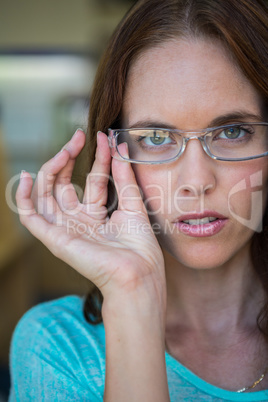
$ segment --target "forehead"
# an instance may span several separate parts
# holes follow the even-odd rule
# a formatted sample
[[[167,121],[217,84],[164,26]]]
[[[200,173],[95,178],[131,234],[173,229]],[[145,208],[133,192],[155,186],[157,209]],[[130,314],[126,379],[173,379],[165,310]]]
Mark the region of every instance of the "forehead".
[[[167,42],[158,47],[148,49],[135,60],[129,70],[123,106],[123,124],[130,125],[136,121],[151,118],[171,123],[181,128],[198,128],[207,127],[209,122],[219,115],[231,113],[235,110],[246,110],[254,114],[260,114],[261,106],[261,99],[256,90],[243,74],[220,42],[202,39],[181,39]]]

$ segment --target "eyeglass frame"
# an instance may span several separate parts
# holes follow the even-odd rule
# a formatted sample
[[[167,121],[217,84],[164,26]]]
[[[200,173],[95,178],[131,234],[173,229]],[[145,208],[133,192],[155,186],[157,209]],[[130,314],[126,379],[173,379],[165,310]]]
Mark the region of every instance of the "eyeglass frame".
[[[224,129],[242,125],[259,125],[268,126],[268,122],[239,122],[241,123],[236,123],[219,126],[211,127],[205,129],[195,130],[185,130],[164,128],[148,127],[140,128],[116,129],[108,128],[108,139],[110,150],[115,148],[121,159],[131,163],[140,164],[156,165],[157,164],[165,164],[173,162],[181,157],[185,150],[188,142],[193,139],[199,140],[201,144],[203,149],[208,156],[214,160],[217,160],[230,162],[234,162],[251,160],[260,158],[268,155],[268,151],[262,154],[248,157],[240,158],[225,158],[216,156],[211,153],[206,143],[205,137],[213,131],[220,129]],[[135,130],[159,130],[176,134],[180,134],[182,138],[182,144],[181,148],[179,152],[174,158],[166,160],[160,161],[138,161],[134,159],[128,159],[122,156],[119,151],[118,147],[117,140],[118,135],[122,132],[128,132]],[[196,135],[188,137],[183,136],[182,134],[199,134],[204,133],[203,135],[198,136]],[[112,143],[113,139],[115,142],[115,147]],[[120,159],[113,156],[116,159]],[[112,134],[112,137],[109,136]]]

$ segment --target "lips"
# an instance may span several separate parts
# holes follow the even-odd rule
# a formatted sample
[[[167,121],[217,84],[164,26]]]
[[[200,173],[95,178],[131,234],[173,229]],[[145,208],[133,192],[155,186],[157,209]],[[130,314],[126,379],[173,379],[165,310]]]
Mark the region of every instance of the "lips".
[[[173,222],[180,232],[184,234],[188,235],[192,237],[207,237],[212,236],[218,233],[222,230],[225,225],[227,221],[226,217],[214,211],[205,211],[202,213],[191,213],[183,215]]]

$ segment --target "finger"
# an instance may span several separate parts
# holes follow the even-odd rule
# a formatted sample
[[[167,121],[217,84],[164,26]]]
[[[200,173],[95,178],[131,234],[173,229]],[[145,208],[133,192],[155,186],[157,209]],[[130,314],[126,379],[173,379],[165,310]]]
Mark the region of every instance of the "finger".
[[[59,213],[60,209],[57,203],[52,194],[52,191],[57,174],[60,172],[67,163],[70,157],[70,156],[67,150],[62,150],[53,158],[44,164],[38,173],[38,174],[33,187],[32,196],[33,203],[38,213],[42,215],[49,221],[53,218],[53,214]]]
[[[52,195],[53,188],[58,175],[61,171],[64,178],[66,177],[64,168],[70,159],[74,159],[78,155],[85,143],[85,135],[81,129],[77,129],[71,139],[56,156],[42,166],[38,174],[33,188],[32,197],[36,208],[39,213],[46,217],[46,219],[51,220],[51,214],[57,213],[60,209]],[[71,193],[71,197],[75,198],[74,189]],[[70,167],[72,163],[67,166],[67,170],[72,170]],[[71,185],[69,186],[68,194],[70,194]],[[71,182],[71,176],[68,181]]]
[[[58,174],[55,179],[53,187],[53,195],[62,211],[70,211],[77,208],[80,204],[78,197],[73,184],[72,185],[71,180],[73,169],[75,164],[75,160],[70,159],[64,167]]]
[[[85,144],[85,136],[84,132],[80,129],[76,130],[71,140],[62,148],[67,150],[70,156],[70,158],[67,163],[56,176],[53,188],[53,194],[58,204],[62,211],[72,211],[78,208],[80,204],[74,187],[71,181],[73,170],[75,163],[75,159],[81,151]]]
[[[20,180],[16,193],[16,199],[19,216],[23,219],[24,216],[28,216],[33,214],[36,213],[33,202],[31,198],[31,193],[33,184],[33,180],[30,174],[22,170]]]
[[[31,193],[33,182],[30,174],[23,171],[21,174],[20,182],[16,193],[16,197],[17,205],[21,223],[37,238],[50,248],[53,253],[53,248],[56,243],[57,235],[59,228],[51,223],[47,222],[45,218],[38,214],[34,206],[33,200],[31,198]],[[52,235],[52,231],[54,231],[54,236]],[[51,234],[48,237],[48,232]]]
[[[121,161],[117,159],[113,159],[112,164],[112,172],[118,196],[118,209],[137,213],[138,212],[146,212],[144,204],[142,200],[140,190],[130,163],[125,161]],[[118,146],[121,155],[127,157],[128,157],[128,149],[126,143],[123,143]]]
[[[87,177],[86,185],[84,194],[83,203],[86,204],[98,204],[98,206],[105,206],[107,202],[107,198],[108,190],[107,188],[110,177],[111,159],[110,151],[106,134],[99,132],[97,136],[97,144],[96,155],[94,163],[91,171]]]
[[[48,177],[48,179],[53,179],[53,181],[52,186],[56,180],[56,175],[60,174],[61,171],[64,172],[63,168],[64,168],[67,163],[69,159],[75,159],[81,151],[85,143],[85,135],[81,129],[77,129],[71,139],[62,149],[59,153],[46,163],[41,168],[33,189],[33,196],[34,202],[38,196],[38,191],[37,190],[39,182],[42,182],[42,179],[38,179],[46,174]],[[49,190],[50,192],[53,188],[46,188],[45,191]],[[52,177],[49,177],[51,173]],[[62,174],[65,176],[65,173]],[[48,181],[52,182],[52,180]],[[71,176],[70,179],[71,182]]]
[[[70,159],[74,159],[78,156],[85,144],[86,138],[84,133],[82,129],[80,129],[80,128],[76,130],[72,137],[70,141],[66,143],[63,149],[65,149],[69,152],[70,156]]]

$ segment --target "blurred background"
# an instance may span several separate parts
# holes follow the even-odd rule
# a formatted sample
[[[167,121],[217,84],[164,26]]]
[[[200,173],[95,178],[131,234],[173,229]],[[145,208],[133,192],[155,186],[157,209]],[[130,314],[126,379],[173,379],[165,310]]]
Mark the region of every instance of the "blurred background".
[[[8,359],[11,335],[17,322],[24,312],[37,303],[70,294],[85,294],[89,289],[89,284],[69,267],[50,254],[41,243],[34,239],[19,223],[14,197],[20,172],[23,168],[34,175],[42,164],[56,153],[70,138],[77,127],[86,128],[91,89],[98,61],[114,28],[135,0],[0,0],[0,189],[0,316],[0,402],[7,400],[9,385]]]

